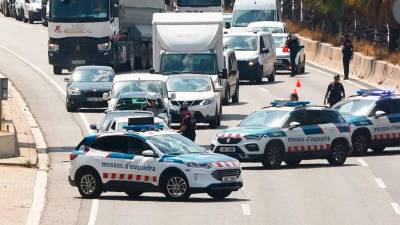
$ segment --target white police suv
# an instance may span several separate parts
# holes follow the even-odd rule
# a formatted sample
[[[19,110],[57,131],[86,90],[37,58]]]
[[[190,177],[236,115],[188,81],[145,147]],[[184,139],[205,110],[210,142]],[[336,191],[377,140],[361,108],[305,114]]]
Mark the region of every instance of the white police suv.
[[[361,155],[366,154],[369,148],[376,152],[381,152],[387,147],[400,146],[400,96],[395,95],[395,91],[375,89],[365,89],[357,91],[357,95],[349,97],[349,98],[335,105],[333,108],[337,109],[347,121],[351,124],[352,138],[352,143],[355,154]]]
[[[92,134],[84,138],[74,151],[70,155],[71,165],[69,177],[70,184],[77,187],[83,198],[98,198],[102,192],[111,191],[124,192],[131,197],[137,197],[145,192],[163,192],[167,198],[174,200],[180,200],[188,198],[192,193],[206,193],[216,199],[221,199],[230,195],[232,191],[238,191],[242,186],[241,170],[239,161],[227,156],[210,152],[198,146],[188,139],[174,132],[158,130],[158,125],[131,125],[126,127],[131,131],[99,134]]]
[[[302,160],[313,159],[327,159],[330,164],[335,165],[343,165],[351,150],[350,133],[349,126],[337,111],[329,108],[316,106],[308,106],[308,102],[273,101],[271,106],[258,110],[247,117],[236,127],[225,130],[216,136],[212,143],[211,147],[214,152],[228,155],[243,161],[261,162],[267,168],[276,168],[280,166],[283,160],[288,166],[297,166]]]

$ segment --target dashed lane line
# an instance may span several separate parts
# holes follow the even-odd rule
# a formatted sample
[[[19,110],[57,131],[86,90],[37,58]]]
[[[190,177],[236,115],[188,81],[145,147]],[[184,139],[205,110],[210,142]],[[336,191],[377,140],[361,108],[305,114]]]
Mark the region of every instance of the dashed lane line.
[[[397,215],[400,215],[400,205],[396,202],[392,202],[391,205],[394,211]]]
[[[90,213],[88,224],[89,225],[95,225],[97,216],[99,203],[99,199],[96,199],[92,200],[92,203]]]
[[[384,189],[386,188],[386,186],[383,181],[383,180],[379,178],[375,178],[375,182],[376,182],[379,188]]]
[[[242,213],[247,216],[250,216],[251,214],[250,208],[249,204],[243,204],[241,205],[242,209]]]
[[[368,167],[368,166],[367,162],[363,159],[361,158],[357,158],[358,163],[362,166],[364,167]]]

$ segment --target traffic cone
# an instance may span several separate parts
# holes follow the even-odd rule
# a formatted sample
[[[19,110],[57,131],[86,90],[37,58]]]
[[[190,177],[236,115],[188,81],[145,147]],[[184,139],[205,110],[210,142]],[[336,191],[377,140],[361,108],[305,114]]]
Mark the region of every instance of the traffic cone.
[[[296,85],[297,88],[301,88],[302,86],[300,80],[298,78]]]

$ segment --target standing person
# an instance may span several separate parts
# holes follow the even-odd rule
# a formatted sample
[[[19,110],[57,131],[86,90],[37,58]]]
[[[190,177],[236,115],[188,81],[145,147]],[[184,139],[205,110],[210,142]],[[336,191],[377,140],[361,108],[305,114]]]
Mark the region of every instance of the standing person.
[[[348,35],[344,35],[343,39],[342,40],[342,46],[341,46],[343,57],[344,76],[344,79],[347,80],[349,75],[349,66],[350,62],[353,57],[353,51],[354,53],[352,41],[350,39]]]
[[[288,36],[286,43],[287,47],[289,48],[290,54],[291,73],[291,77],[295,76],[297,72],[297,69],[296,58],[300,48],[300,45],[298,39],[294,35],[290,33]]]
[[[328,102],[331,107],[345,98],[345,91],[343,85],[338,81],[340,81],[340,77],[338,74],[334,76],[334,82],[331,82],[328,87],[327,90],[324,100],[324,105],[326,105],[326,100],[328,100]]]
[[[196,136],[196,121],[192,114],[190,113],[188,109],[188,106],[186,103],[182,104],[180,108],[181,126],[180,130],[177,132],[180,133],[185,137],[193,141],[194,143]]]

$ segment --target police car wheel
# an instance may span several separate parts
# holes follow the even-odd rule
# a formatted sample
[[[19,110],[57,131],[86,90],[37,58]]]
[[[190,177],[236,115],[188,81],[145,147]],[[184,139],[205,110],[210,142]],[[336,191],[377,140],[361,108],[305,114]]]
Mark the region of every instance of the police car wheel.
[[[368,134],[364,133],[366,132],[358,131],[360,132],[355,132],[352,139],[353,149],[354,154],[357,155],[364,155],[366,154],[368,150],[369,140]]]
[[[331,146],[330,151],[331,151],[328,161],[331,165],[340,166],[338,165],[343,165],[347,158],[348,147],[346,143],[343,141],[335,141]]]
[[[171,174],[167,176],[164,180],[163,189],[163,191],[167,198],[171,200],[182,200],[186,199],[190,197],[190,193],[188,181],[186,179],[183,175],[177,173],[175,174]]]
[[[300,164],[302,160],[285,160],[286,165],[290,167],[294,167],[299,165]]]
[[[283,160],[282,161],[283,155],[282,156],[283,151],[283,147],[280,143],[274,142],[267,145],[265,150],[264,157],[262,163],[264,167],[270,169],[274,169],[278,168],[281,164]]]
[[[101,184],[102,186],[101,180],[97,173],[94,173],[96,172],[89,170],[87,170],[80,173],[77,180],[78,182],[78,189],[82,197],[88,199],[94,198],[98,198],[101,194],[102,193],[102,189]]]
[[[229,196],[232,192],[233,191],[211,191],[207,193],[209,196],[215,199],[223,199]]]
[[[140,196],[142,193],[143,195],[143,192],[137,191],[126,191],[128,192],[124,192],[131,198],[136,198]]]

